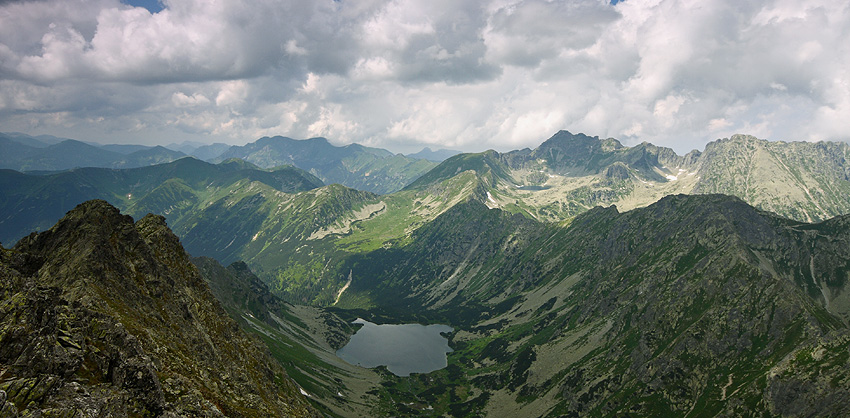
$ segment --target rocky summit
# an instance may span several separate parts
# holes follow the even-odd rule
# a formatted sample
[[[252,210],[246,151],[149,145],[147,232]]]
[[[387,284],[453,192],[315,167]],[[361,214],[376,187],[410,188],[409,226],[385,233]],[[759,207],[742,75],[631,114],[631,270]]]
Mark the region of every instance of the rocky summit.
[[[318,416],[282,368],[256,339],[245,334],[220,306],[161,215],[148,215],[136,222],[106,202],[94,200],[78,205],[51,229],[24,238],[12,249],[0,249],[0,417],[185,417]]]

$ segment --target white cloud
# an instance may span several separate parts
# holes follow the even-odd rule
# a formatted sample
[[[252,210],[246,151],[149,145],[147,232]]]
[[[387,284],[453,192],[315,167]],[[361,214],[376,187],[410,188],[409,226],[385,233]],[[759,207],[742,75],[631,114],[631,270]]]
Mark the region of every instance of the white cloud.
[[[165,9],[155,14],[111,0],[13,1],[0,5],[0,128],[106,140],[171,142],[176,138],[243,143],[264,135],[325,136],[336,143],[355,142],[407,151],[426,145],[471,150],[533,147],[560,128],[632,142],[648,141],[684,152],[715,138],[741,132],[777,139],[840,140],[850,139],[850,82],[849,5],[829,0],[764,0],[760,1],[630,0],[611,6],[606,0],[439,0],[300,1],[296,0],[167,0]]]
[[[248,97],[250,92],[249,86],[247,82],[242,80],[236,80],[223,83],[217,96],[215,102],[217,106],[226,106],[235,107],[243,104]]]
[[[193,94],[189,96],[182,92],[175,92],[172,96],[172,103],[177,107],[191,107],[207,105],[211,102],[207,97],[200,93]]]

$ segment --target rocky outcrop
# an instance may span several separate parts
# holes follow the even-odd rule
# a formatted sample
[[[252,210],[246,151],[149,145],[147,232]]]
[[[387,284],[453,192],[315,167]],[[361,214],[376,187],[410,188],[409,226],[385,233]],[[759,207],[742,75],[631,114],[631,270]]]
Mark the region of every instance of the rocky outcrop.
[[[3,249],[0,264],[2,302],[0,306],[0,389],[6,394],[1,416],[65,416],[72,417],[129,416],[232,416],[307,416],[316,415],[283,370],[255,340],[243,333],[221,308],[161,216],[149,215],[135,223],[104,201],[89,201],[75,208],[50,230],[24,238],[11,250]]]
[[[603,172],[602,177],[606,180],[615,182],[618,181],[624,181],[630,179],[631,177],[628,166],[621,162],[617,162],[607,167]]]

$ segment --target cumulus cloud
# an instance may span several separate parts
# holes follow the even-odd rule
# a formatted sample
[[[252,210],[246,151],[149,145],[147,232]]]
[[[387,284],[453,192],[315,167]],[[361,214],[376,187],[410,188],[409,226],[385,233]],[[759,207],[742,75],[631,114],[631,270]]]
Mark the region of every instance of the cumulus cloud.
[[[116,0],[39,0],[0,2],[0,127],[5,131],[16,130],[118,142],[168,142],[184,139],[245,143],[264,135],[325,136],[337,144],[353,142],[411,152],[425,145],[470,150],[534,147],[560,128],[620,139],[627,144],[648,141],[685,152],[710,140],[740,132],[782,140],[847,140],[850,136],[846,115],[850,114],[850,46],[850,6],[830,0],[713,1],[631,0],[613,5],[604,0],[366,0],[362,1],[242,0],[166,0],[157,14]]]

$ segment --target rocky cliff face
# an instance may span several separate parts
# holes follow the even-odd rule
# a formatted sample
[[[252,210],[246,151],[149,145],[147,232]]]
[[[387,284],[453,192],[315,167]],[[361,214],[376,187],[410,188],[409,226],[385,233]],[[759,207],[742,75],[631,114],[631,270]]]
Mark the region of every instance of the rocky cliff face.
[[[89,201],[75,208],[50,230],[24,238],[11,250],[2,249],[0,261],[0,389],[5,397],[0,416],[57,416],[80,417],[121,416],[309,416],[315,414],[282,369],[255,340],[244,334],[222,309],[161,216],[149,215],[137,222],[103,201]]]
[[[825,220],[838,215],[850,213],[850,201],[847,197],[850,192],[850,147],[844,143],[818,142],[771,142],[746,135],[735,135],[730,138],[709,143],[694,167],[698,170],[699,180],[694,188],[693,193],[720,193],[737,196],[757,207],[795,219],[808,222]]]

